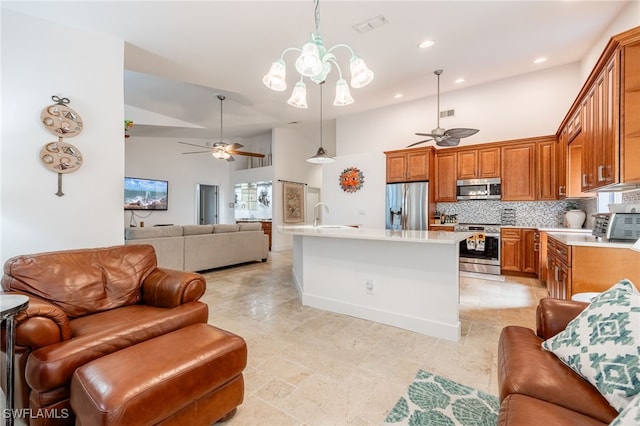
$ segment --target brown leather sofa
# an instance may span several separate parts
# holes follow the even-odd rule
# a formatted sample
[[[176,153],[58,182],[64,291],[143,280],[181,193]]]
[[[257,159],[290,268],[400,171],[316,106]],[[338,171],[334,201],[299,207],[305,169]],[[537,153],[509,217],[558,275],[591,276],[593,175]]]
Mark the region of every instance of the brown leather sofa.
[[[32,414],[30,425],[74,424],[74,417],[70,404],[70,385],[72,377],[77,368],[106,355],[137,344],[208,320],[208,305],[197,300],[205,293],[206,281],[200,274],[158,268],[154,248],[149,245],[128,245],[103,248],[74,250],[18,256],[6,261],[1,283],[4,291],[24,294],[30,297],[28,309],[16,316],[15,398],[17,408],[28,408]],[[45,415],[45,410],[56,415]]]
[[[549,298],[540,300],[537,310],[537,332],[521,326],[508,326],[503,329],[499,340],[498,363],[499,395],[501,403],[498,425],[503,426],[509,425],[528,426],[549,425],[560,426],[578,425],[583,426],[608,425],[618,414],[597,389],[564,364],[552,353],[545,350],[541,347],[542,342],[564,330],[569,322],[587,307],[587,303]]]

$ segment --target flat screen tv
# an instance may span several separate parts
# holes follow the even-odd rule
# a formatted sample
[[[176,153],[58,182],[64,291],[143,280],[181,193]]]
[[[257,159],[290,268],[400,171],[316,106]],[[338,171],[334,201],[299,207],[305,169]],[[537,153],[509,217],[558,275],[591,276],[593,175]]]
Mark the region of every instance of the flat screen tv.
[[[147,179],[139,178],[125,177],[124,182],[124,210],[168,210],[168,181],[162,180]]]

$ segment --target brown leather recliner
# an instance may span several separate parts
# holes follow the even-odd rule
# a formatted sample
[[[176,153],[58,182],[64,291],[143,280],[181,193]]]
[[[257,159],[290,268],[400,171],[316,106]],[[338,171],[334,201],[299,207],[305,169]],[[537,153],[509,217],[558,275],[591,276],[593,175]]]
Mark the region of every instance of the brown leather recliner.
[[[15,400],[17,408],[29,408],[34,415],[30,420],[30,425],[74,424],[74,418],[69,402],[71,377],[77,368],[91,361],[119,350],[197,323],[206,323],[208,319],[208,306],[197,300],[205,293],[206,281],[200,274],[158,268],[153,247],[148,245],[128,245],[93,249],[73,250],[17,256],[6,261],[1,284],[5,292],[26,294],[30,299],[28,309],[16,316]],[[49,410],[58,416],[44,415],[45,410]]]
[[[539,303],[537,310],[537,331],[518,326],[508,326],[503,329],[499,340],[498,363],[499,396],[501,403],[498,426],[512,425],[523,426],[552,425],[557,426],[570,425],[593,426],[607,425],[619,414],[597,390],[597,389],[567,366],[552,353],[542,349],[542,342],[564,330],[569,322],[580,314],[586,308],[587,303],[549,298],[543,298]]]

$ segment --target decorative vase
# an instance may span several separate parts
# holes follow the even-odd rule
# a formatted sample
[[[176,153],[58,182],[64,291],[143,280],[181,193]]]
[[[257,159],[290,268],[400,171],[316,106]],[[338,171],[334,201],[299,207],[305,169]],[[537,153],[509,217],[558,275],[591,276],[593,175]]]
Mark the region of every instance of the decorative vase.
[[[566,223],[568,228],[581,228],[584,222],[586,217],[586,213],[581,210],[570,210],[565,213],[565,217]]]

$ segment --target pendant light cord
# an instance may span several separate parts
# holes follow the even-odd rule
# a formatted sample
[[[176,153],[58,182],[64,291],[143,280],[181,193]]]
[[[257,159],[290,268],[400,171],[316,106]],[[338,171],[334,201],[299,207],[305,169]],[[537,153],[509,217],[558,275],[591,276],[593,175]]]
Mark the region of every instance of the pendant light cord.
[[[222,95],[218,95],[218,97],[220,101],[220,141],[222,144],[223,140],[223,100],[226,98]]]
[[[323,135],[322,131],[323,115],[323,101],[322,103],[323,97],[323,87],[324,81],[319,83],[320,87],[320,147],[323,147]]]
[[[319,34],[320,17],[319,6],[319,0],[315,0],[314,3],[315,3],[314,10],[315,22],[315,26],[316,34]]]

